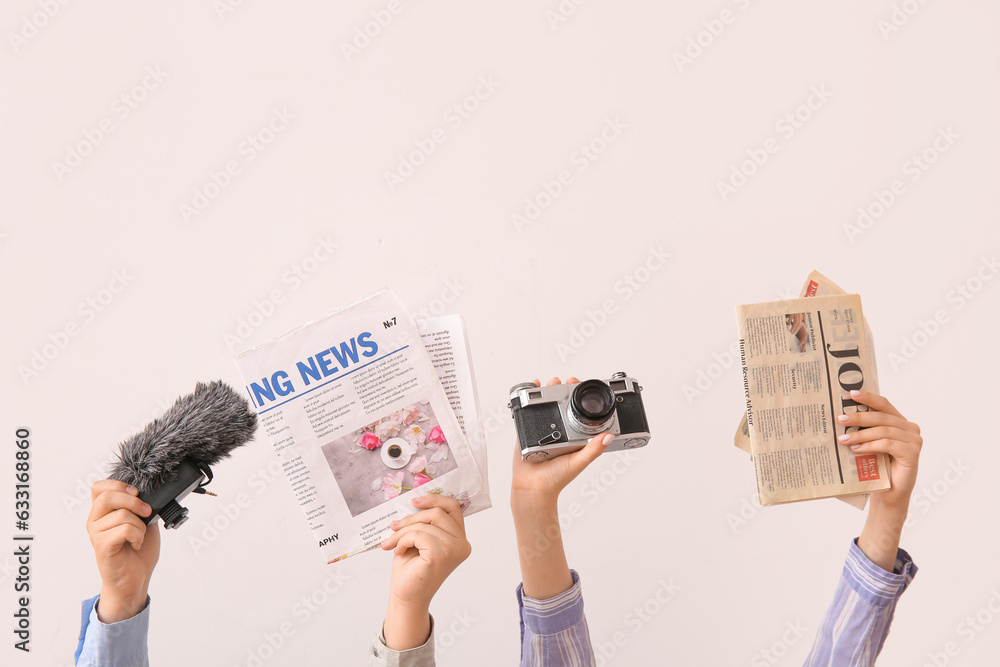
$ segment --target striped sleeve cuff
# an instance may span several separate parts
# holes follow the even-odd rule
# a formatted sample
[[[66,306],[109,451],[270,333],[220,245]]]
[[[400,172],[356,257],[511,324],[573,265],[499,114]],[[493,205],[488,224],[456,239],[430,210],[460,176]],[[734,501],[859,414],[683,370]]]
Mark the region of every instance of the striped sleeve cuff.
[[[523,621],[529,630],[536,635],[551,635],[566,631],[580,623],[584,617],[583,599],[579,575],[571,570],[573,585],[566,591],[549,599],[541,600],[528,597],[523,594],[523,583],[518,587],[517,594]]]
[[[910,584],[917,572],[917,568],[909,554],[904,549],[898,548],[894,570],[890,573],[875,564],[859,549],[856,538],[851,544],[844,568],[843,577],[846,583],[863,599],[873,605],[882,606],[893,604]]]

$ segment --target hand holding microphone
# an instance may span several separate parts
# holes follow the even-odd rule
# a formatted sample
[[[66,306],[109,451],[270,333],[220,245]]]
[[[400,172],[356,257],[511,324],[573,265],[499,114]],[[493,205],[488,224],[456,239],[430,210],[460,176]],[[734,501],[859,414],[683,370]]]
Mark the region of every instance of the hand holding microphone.
[[[160,417],[122,443],[110,479],[96,482],[92,487],[92,507],[86,523],[102,580],[101,595],[98,604],[98,615],[104,623],[113,623],[133,617],[145,608],[150,579],[159,557],[160,535],[155,519],[160,518],[166,528],[176,528],[186,521],[188,510],[177,503],[190,492],[207,493],[203,487],[212,480],[211,466],[251,439],[256,429],[256,416],[250,409],[248,401],[226,384],[219,381],[206,384],[198,383],[193,393],[182,397]]]
[[[113,623],[133,617],[145,608],[149,582],[159,556],[160,538],[157,524],[147,526],[141,517],[151,514],[151,508],[137,497],[137,489],[117,480],[102,480],[92,484],[92,506],[87,523],[87,529],[93,546],[102,583],[98,612],[99,618],[105,623]]]

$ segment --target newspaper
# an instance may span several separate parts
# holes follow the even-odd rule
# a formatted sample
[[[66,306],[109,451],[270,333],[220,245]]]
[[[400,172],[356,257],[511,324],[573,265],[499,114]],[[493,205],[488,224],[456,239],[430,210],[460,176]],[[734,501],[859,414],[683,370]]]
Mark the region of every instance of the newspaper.
[[[392,533],[389,522],[416,511],[409,502],[413,496],[440,492],[459,499],[466,514],[491,506],[478,459],[486,462],[466,337],[459,317],[425,321],[423,336],[396,293],[383,289],[355,303],[237,356],[234,360],[259,419],[260,429],[276,452],[325,561],[330,564],[376,547]],[[476,429],[474,441],[483,450],[477,457],[452,406],[457,406],[465,425]],[[438,364],[433,363],[425,344],[429,342]]]
[[[837,420],[838,415],[867,409],[850,398],[850,389],[873,390],[875,371],[859,295],[829,295],[736,307],[748,428],[761,506],[818,498],[844,496],[883,490],[890,487],[888,457],[883,454],[855,454],[836,439],[846,430]]]
[[[828,296],[826,295],[847,294],[845,291],[818,271],[814,271],[808,276],[799,297]],[[865,331],[868,344],[869,358],[868,360],[872,369],[870,390],[875,393],[879,393],[874,343],[871,332],[866,320],[863,320],[865,324]],[[751,445],[745,410],[734,439],[735,446],[751,454]],[[868,493],[855,495],[838,497],[839,500],[859,509],[864,509],[868,498]]]
[[[462,513],[468,515],[491,507],[488,483],[488,461],[485,432],[480,416],[478,396],[466,328],[460,315],[451,314],[416,321],[424,346],[429,355],[458,422],[471,446],[473,456],[482,478],[481,492],[471,497],[470,504]]]

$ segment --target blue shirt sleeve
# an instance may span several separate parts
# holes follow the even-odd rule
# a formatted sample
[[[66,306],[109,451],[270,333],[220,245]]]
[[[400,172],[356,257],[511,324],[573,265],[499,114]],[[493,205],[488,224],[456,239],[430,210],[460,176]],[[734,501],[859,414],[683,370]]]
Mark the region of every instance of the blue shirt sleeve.
[[[100,596],[84,601],[80,638],[75,656],[77,667],[149,667],[147,640],[149,626],[150,600],[148,595],[145,608],[136,616],[116,623],[106,624],[101,621],[97,614]]]
[[[571,571],[574,586],[553,598],[538,600],[523,595],[523,584],[518,587],[517,591],[521,620],[521,667],[588,667],[594,664],[594,657],[585,616],[582,593],[579,576],[575,571]]]
[[[851,545],[835,595],[821,626],[810,654],[805,663],[805,667],[870,667],[875,663],[887,636],[897,602],[916,574],[917,568],[909,554],[902,549],[898,550],[894,570],[890,573],[871,562],[859,548],[855,539]]]

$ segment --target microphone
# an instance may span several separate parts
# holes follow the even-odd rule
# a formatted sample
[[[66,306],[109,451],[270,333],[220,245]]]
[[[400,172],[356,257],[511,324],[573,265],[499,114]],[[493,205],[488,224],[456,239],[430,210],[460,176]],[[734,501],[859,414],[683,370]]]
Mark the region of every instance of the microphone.
[[[213,479],[212,466],[252,438],[257,426],[257,417],[244,397],[222,381],[197,383],[193,393],[179,398],[162,416],[152,421],[140,432],[129,437],[119,445],[118,458],[111,471],[110,478],[130,484],[138,489],[139,495],[153,510],[149,517],[141,517],[148,526],[158,515],[167,529],[177,528],[187,520],[189,511],[178,503],[191,492],[215,496],[203,488]]]

